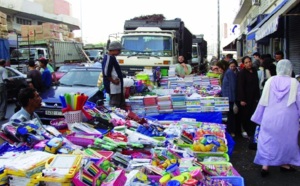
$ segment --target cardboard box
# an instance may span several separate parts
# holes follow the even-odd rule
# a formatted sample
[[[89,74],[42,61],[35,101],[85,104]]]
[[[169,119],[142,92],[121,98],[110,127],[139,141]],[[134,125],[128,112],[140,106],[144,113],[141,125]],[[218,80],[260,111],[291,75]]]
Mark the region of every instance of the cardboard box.
[[[21,36],[24,38],[28,36],[28,33],[29,25],[21,25]]]
[[[5,25],[7,25],[7,21],[6,18],[0,18],[1,19],[1,23]]]
[[[73,39],[78,42],[82,42],[82,38],[81,37],[77,37]]]
[[[35,36],[35,40],[43,40],[44,38],[43,33],[37,33]]]
[[[69,32],[69,38],[74,38],[74,33],[73,32]]]
[[[43,32],[43,26],[41,25],[36,25],[34,26],[35,34],[42,34]]]
[[[46,31],[48,32],[43,32],[43,39],[56,39],[56,33],[52,31]]]
[[[0,17],[3,18],[7,19],[7,15],[4,13],[0,11]]]
[[[0,24],[0,31],[3,32],[8,32],[7,25]]]
[[[63,36],[67,36],[68,37],[69,36],[69,32],[67,31],[63,31],[62,35],[63,33]]]
[[[29,25],[28,29],[28,33],[29,37],[35,36],[35,25]]]
[[[29,41],[35,41],[35,36],[33,35],[34,36],[29,36]]]
[[[56,24],[47,22],[48,23],[43,23],[42,25],[43,29],[43,33],[45,31],[51,30],[49,31],[56,31],[57,29],[57,25]]]

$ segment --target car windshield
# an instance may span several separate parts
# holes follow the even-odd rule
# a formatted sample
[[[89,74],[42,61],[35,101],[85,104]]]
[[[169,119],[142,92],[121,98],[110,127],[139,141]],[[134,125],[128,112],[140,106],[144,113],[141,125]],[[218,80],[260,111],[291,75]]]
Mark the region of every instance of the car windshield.
[[[76,68],[78,66],[72,65],[64,65],[58,68],[60,69],[56,70],[59,72],[67,72],[71,70],[72,69]]]
[[[66,73],[59,81],[61,86],[81,86],[96,87],[101,73],[101,70],[86,70],[82,69],[84,70],[72,70]]]

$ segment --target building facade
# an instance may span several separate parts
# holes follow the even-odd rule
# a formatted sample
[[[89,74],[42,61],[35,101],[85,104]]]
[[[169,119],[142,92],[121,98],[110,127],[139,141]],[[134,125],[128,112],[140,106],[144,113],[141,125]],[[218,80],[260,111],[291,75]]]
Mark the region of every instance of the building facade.
[[[294,66],[294,70],[296,74],[300,74],[300,55],[299,51],[300,47],[300,26],[299,22],[300,8],[299,6],[300,0],[240,0],[240,8],[234,20],[234,24],[240,24],[241,37],[237,38],[237,55],[240,56],[246,56],[244,55],[252,56],[253,53],[257,51],[261,53],[274,55],[276,51],[283,51],[285,58],[290,59]]]
[[[70,5],[67,1],[63,0],[1,0],[0,7],[0,11],[7,14],[7,27],[9,35],[8,36],[11,47],[15,47],[17,44],[17,34],[20,34],[21,29],[21,25],[40,25],[46,22],[50,22],[60,24],[66,24],[71,31],[80,29],[79,24],[80,26],[79,19],[75,18],[70,15],[71,10],[70,9]]]

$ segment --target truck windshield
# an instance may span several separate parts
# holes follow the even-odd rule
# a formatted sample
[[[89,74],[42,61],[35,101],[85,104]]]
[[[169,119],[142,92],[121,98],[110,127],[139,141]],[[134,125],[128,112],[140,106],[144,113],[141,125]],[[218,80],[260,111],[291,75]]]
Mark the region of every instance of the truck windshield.
[[[37,49],[30,49],[30,50],[27,48],[23,48],[25,49],[14,49],[11,54],[11,58],[15,58],[18,57],[23,58],[27,58],[29,57],[29,53],[31,57],[35,55],[35,50]]]
[[[124,48],[123,50],[122,48],[122,53],[119,55],[126,56],[143,55],[159,57],[168,57],[172,56],[172,39],[171,37],[163,36],[159,36],[139,35],[137,36],[123,36],[121,41]]]
[[[86,54],[89,56],[95,57],[99,57],[101,55],[101,51],[99,50],[85,50]]]
[[[197,58],[198,56],[197,46],[193,46],[192,49],[192,56],[193,58]]]

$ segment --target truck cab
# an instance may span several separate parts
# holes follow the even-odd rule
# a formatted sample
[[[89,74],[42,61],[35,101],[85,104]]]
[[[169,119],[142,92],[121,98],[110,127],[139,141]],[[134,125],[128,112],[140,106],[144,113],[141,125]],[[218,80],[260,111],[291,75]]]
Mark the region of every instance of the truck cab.
[[[174,20],[149,21],[145,20],[129,20],[125,21],[124,32],[121,38],[121,43],[123,47],[121,54],[117,56],[122,69],[129,75],[134,75],[136,72],[141,71],[146,68],[149,69],[153,69],[159,65],[162,69],[168,69],[170,65],[176,64],[179,55],[183,55],[186,60],[190,60],[192,51],[192,35],[187,28],[184,27],[184,23],[179,18]]]
[[[37,48],[24,48],[14,49],[11,54],[11,57],[10,64],[12,68],[15,68],[21,72],[26,73],[27,67],[29,60],[33,60],[35,61],[40,58],[43,57],[47,59],[49,58],[48,48],[43,48],[39,47]]]

